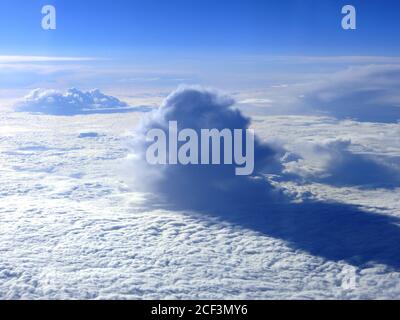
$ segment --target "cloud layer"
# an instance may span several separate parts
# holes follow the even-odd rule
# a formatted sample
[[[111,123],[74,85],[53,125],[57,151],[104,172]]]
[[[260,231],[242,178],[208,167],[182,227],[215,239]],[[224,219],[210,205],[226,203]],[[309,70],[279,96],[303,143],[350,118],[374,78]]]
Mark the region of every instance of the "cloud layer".
[[[369,66],[349,68],[345,71],[337,73],[327,78],[309,92],[304,93],[303,104],[307,107],[319,112],[334,116],[340,119],[347,118],[352,118],[360,121],[383,122],[396,122],[400,120],[400,66],[373,66]]]
[[[400,272],[395,272],[380,262],[400,269],[400,233],[397,221],[386,216],[351,210],[346,206],[312,205],[285,206],[275,212],[267,203],[256,210],[250,204],[240,221],[234,220],[235,210],[229,210],[224,221],[202,214],[190,214],[163,210],[158,207],[154,211],[143,208],[142,195],[127,189],[123,179],[117,179],[113,170],[127,154],[123,139],[137,117],[115,114],[105,118],[94,115],[72,118],[42,117],[24,113],[0,113],[0,161],[2,165],[0,189],[1,198],[0,267],[0,298],[5,299],[291,299],[397,299],[400,295]],[[345,123],[331,123],[328,127],[322,126],[319,118],[316,123],[293,117],[274,119],[268,117],[257,132],[260,136],[271,137],[274,130],[298,143],[310,140],[310,127],[315,129],[311,136],[318,136],[320,140],[343,134],[351,127]],[[351,202],[371,207],[385,207],[386,214],[399,212],[398,191],[388,190],[350,192],[345,189],[337,199],[343,202]],[[396,137],[391,126],[373,126],[365,124],[351,128],[352,132],[378,138],[380,148],[393,148],[393,154],[400,155],[400,145],[388,137]],[[349,259],[356,267],[357,285],[353,291],[340,287],[351,266],[342,259]],[[80,139],[78,133],[91,133],[94,129],[99,138]],[[372,140],[368,140],[373,151],[378,152]],[[322,187],[315,186],[317,192],[325,193]],[[229,202],[238,203],[233,196]]]
[[[86,92],[74,88],[70,88],[65,93],[54,90],[35,89],[28,94],[16,107],[16,111],[40,113],[54,115],[72,115],[81,114],[104,113],[139,111],[147,111],[147,108],[135,108],[131,107],[126,103],[113,96],[106,95],[97,89]]]
[[[288,78],[288,84],[273,86],[256,92],[243,98],[240,102],[251,111],[264,114],[285,115],[314,115],[334,117],[338,119],[353,119],[358,121],[367,122],[395,123],[400,120],[400,65],[362,65],[348,68],[339,72],[310,74],[302,80],[294,81]]]

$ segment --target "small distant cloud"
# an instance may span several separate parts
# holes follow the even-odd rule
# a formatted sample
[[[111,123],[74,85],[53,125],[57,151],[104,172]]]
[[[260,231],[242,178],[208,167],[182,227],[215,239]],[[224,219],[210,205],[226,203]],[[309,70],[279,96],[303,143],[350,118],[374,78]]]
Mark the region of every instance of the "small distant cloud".
[[[21,102],[16,105],[15,110],[21,112],[27,112],[40,113],[54,115],[73,115],[80,114],[103,113],[111,113],[137,111],[147,111],[151,108],[145,107],[132,107],[115,97],[103,93],[97,89],[85,92],[75,88],[70,88],[65,93],[55,90],[35,89],[28,94]]]
[[[237,103],[242,104],[246,104],[261,105],[270,104],[274,102],[273,100],[266,98],[251,98],[247,99],[241,100]]]
[[[279,85],[273,85],[270,87],[275,88],[286,88],[290,85],[286,84],[281,84]]]

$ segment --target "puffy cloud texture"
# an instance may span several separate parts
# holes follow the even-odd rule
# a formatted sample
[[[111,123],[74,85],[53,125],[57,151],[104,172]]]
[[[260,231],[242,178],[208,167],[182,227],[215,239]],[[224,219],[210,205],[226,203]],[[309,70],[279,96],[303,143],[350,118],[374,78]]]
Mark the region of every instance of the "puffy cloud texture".
[[[140,110],[146,111],[146,108],[132,108],[126,103],[113,96],[106,95],[99,90],[98,89],[86,92],[73,88],[68,90],[64,93],[54,90],[35,89],[26,96],[22,102],[17,105],[16,111],[40,113],[55,115],[70,115],[81,114],[102,113],[125,112]]]

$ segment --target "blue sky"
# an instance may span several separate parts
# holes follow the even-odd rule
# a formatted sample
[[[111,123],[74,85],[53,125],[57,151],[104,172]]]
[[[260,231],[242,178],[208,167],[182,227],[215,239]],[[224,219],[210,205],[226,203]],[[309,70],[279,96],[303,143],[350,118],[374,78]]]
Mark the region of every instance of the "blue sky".
[[[1,50],[3,54],[71,54],[128,55],[133,50],[151,50],[155,48],[174,50],[203,50],[207,53],[227,49],[234,49],[239,51],[275,54],[364,54],[377,54],[394,55],[399,53],[398,35],[400,30],[398,19],[400,3],[394,0],[347,1],[335,0],[318,1],[314,0],[272,0],[268,1],[246,0],[215,1],[207,0],[171,0],[167,1],[153,0],[84,0],[71,0],[67,1],[51,0],[2,0],[0,6],[0,36]],[[41,14],[41,7],[46,4],[53,4],[57,9],[58,30],[51,32],[45,32],[40,28]],[[354,31],[345,31],[340,28],[341,14],[341,7],[349,2],[357,8],[358,29]]]
[[[398,37],[400,33],[400,2],[393,0],[346,1],[338,0],[261,0],[232,0],[228,1],[194,0],[112,0],[67,0],[1,0],[0,5],[0,102],[16,99],[36,88],[59,89],[74,87],[87,90],[97,88],[133,103],[158,103],[159,99],[182,83],[209,86],[235,93],[247,92],[247,96],[260,98],[259,92],[268,88],[294,83],[319,80],[322,74],[330,74],[354,66],[374,64],[399,64],[400,48]],[[346,30],[341,29],[341,6],[351,3],[357,9],[357,30]],[[57,10],[57,31],[44,31],[41,27],[42,5],[53,4]]]

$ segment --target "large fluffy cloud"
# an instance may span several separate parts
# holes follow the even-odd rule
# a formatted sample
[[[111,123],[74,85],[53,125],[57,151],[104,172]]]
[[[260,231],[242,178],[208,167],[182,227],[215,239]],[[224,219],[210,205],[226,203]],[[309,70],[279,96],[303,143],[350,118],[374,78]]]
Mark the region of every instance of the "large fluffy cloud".
[[[257,138],[255,142],[255,170],[253,176],[235,176],[235,165],[151,165],[146,162],[145,154],[150,142],[146,140],[146,134],[151,129],[159,128],[168,131],[169,121],[177,121],[179,130],[187,128],[193,129],[200,135],[201,129],[247,129],[250,124],[250,120],[242,115],[238,110],[232,107],[234,100],[215,91],[203,89],[199,87],[181,87],[167,98],[159,109],[154,111],[146,116],[135,134],[136,138],[132,145],[133,150],[131,161],[133,167],[130,171],[135,177],[136,185],[143,187],[147,190],[162,197],[171,205],[196,209],[216,209],[242,205],[246,207],[250,203],[265,199],[272,201],[279,198],[278,194],[267,182],[260,172],[264,171],[274,172],[281,169],[277,157],[277,153],[273,147],[263,144]]]
[[[16,111],[40,113],[55,115],[71,115],[80,114],[101,113],[124,112],[138,110],[138,108],[133,108],[126,103],[113,96],[106,95],[99,90],[98,89],[86,92],[73,88],[63,92],[52,90],[36,89],[30,92],[16,107]],[[139,108],[141,110],[146,108]]]

